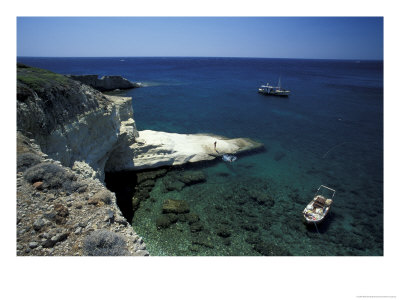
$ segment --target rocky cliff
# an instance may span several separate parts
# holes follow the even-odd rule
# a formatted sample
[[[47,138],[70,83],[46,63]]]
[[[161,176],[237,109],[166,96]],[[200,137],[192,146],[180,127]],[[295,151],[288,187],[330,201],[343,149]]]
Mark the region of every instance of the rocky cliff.
[[[132,99],[128,97],[119,97],[105,95],[87,85],[58,74],[43,70],[20,65],[17,71],[17,118],[18,130],[36,140],[45,154],[87,177],[97,178],[103,181],[105,172],[154,168],[161,166],[168,166],[213,159],[226,153],[233,154],[251,150],[263,147],[263,145],[249,139],[228,139],[220,136],[195,134],[178,134],[145,130],[140,133],[140,138],[133,119]],[[214,141],[218,142],[218,148],[214,149]]]
[[[229,139],[212,135],[190,135],[151,131],[147,130],[138,132],[133,118],[132,99],[128,97],[107,96],[87,85],[64,76],[40,69],[18,64],[17,71],[17,255],[149,255],[144,242],[134,231],[123,216],[117,204],[115,195],[106,189],[103,183],[106,172],[146,169],[213,159],[226,153],[237,153],[263,147],[250,139]]]
[[[133,112],[130,98],[106,96],[90,87],[68,78],[48,71],[19,64],[17,70],[17,255],[149,255],[142,238],[138,236],[122,214],[117,204],[115,195],[106,189],[102,181],[106,162],[115,152],[122,156],[138,135],[133,118]]]
[[[133,118],[131,98],[123,97],[107,96],[88,86],[58,74],[43,70],[19,65],[17,72],[17,129],[26,135],[36,140],[44,153],[50,157],[61,162],[65,166],[70,167],[87,176],[104,180],[104,168],[111,156],[116,152],[120,156],[130,156],[131,151],[129,146],[133,144],[138,135]]]
[[[41,256],[66,255],[71,256],[80,255],[97,256],[124,255],[145,256],[149,255],[142,238],[138,236],[122,214],[117,204],[115,195],[106,189],[102,183],[97,180],[87,178],[62,165],[59,161],[55,161],[42,152],[35,140],[28,138],[18,131],[17,139],[17,255],[21,256],[28,255]]]
[[[136,88],[142,85],[139,83],[132,82],[120,76],[104,76],[100,78],[98,75],[68,75],[68,77],[72,79],[80,82],[90,86],[100,91],[109,91],[118,89],[122,90],[123,89],[127,89]]]

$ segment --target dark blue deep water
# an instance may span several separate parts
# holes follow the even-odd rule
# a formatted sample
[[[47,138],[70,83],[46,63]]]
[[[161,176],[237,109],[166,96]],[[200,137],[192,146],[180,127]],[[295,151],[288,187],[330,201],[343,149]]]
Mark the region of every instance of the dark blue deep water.
[[[174,173],[185,172],[189,167],[174,170],[158,180],[150,194],[152,201],[143,202],[133,218],[134,229],[143,237],[152,255],[383,255],[383,61],[361,61],[227,58],[18,58],[19,62],[64,74],[121,75],[129,80],[142,82],[145,87],[128,91],[123,94],[133,97],[133,107],[138,130],[148,129],[182,133],[212,133],[229,137],[248,137],[265,144],[265,151],[239,157],[235,163],[229,165],[221,161],[201,164],[194,167],[206,174],[207,182],[185,187],[180,191],[169,191],[163,188],[163,181]],[[303,224],[301,212],[322,183],[336,190],[332,211],[328,219],[316,229]],[[184,222],[178,222],[165,229],[157,229],[155,225],[163,201],[168,198],[186,200],[192,212],[198,215],[202,223],[197,231]],[[280,76],[284,88],[291,90],[292,95],[286,99],[257,94],[257,87],[267,82],[276,84]],[[272,203],[258,203],[254,194],[267,194]]]

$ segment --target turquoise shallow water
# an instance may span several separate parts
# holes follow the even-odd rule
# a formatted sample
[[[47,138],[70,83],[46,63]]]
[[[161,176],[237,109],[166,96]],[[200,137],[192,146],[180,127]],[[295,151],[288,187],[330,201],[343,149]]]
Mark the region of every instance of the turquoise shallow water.
[[[238,160],[232,164],[218,161],[173,169],[162,177],[155,178],[149,187],[137,186],[147,191],[133,217],[133,227],[144,238],[152,255],[383,255],[383,62],[367,61],[291,60],[268,59],[210,58],[123,58],[80,58],[57,59],[20,58],[21,62],[66,74],[97,74],[106,75],[119,74],[131,80],[144,82],[145,87],[123,93],[132,97],[138,130],[148,129],[182,133],[212,133],[229,137],[249,137],[265,144],[265,151],[246,155],[239,155]],[[303,225],[301,213],[321,183],[337,190],[330,218],[316,229]],[[158,229],[156,223],[161,214],[161,206],[166,199],[187,200],[191,213],[197,214],[200,220],[196,228],[181,216],[167,228]],[[267,82],[276,83],[280,75],[284,87],[293,91],[288,99],[264,96],[257,93],[258,86]],[[206,181],[168,190],[168,182],[175,182],[190,171],[202,172]],[[136,175],[126,175],[125,185],[134,188]]]

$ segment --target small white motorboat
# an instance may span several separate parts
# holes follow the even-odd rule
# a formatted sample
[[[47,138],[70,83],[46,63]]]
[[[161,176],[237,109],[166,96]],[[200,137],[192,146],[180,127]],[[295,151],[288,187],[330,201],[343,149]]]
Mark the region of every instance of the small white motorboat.
[[[303,211],[303,215],[307,224],[317,224],[323,221],[330,211],[331,210],[331,206],[333,202],[333,198],[335,194],[335,190],[326,186],[321,185],[318,189],[313,199],[306,207]],[[331,194],[330,196],[326,194]]]
[[[224,154],[222,157],[222,160],[226,162],[233,162],[237,160],[237,157],[233,155]]]

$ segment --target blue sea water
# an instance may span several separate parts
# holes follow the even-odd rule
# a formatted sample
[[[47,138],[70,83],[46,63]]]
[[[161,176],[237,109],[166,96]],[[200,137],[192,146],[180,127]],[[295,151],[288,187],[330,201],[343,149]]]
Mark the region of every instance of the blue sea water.
[[[133,97],[133,107],[138,130],[148,129],[182,133],[212,133],[229,137],[247,137],[263,143],[266,151],[241,156],[232,164],[221,161],[193,166],[206,174],[207,182],[186,187],[180,191],[166,191],[163,187],[163,178],[158,179],[150,195],[155,200],[143,203],[134,215],[133,224],[136,231],[145,238],[150,253],[157,255],[383,255],[383,61],[275,59],[247,58],[131,58],[36,58],[20,57],[19,62],[64,74],[121,75],[129,80],[142,82],[144,87],[127,91],[123,94]],[[204,230],[193,233],[186,224],[178,222],[169,228],[160,230],[155,227],[155,219],[160,212],[162,202],[169,198],[187,200],[192,211],[199,215]],[[317,230],[302,223],[302,211],[321,184],[334,188],[336,192],[331,215]],[[276,84],[280,76],[283,87],[293,92],[287,99],[257,94],[258,87],[266,82]],[[267,206],[257,203],[252,196],[254,192],[268,193],[274,204]],[[229,233],[229,237],[218,235],[222,225]],[[169,172],[166,176],[185,171],[188,167]],[[193,239],[202,239],[202,243],[193,243]]]

